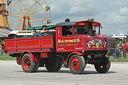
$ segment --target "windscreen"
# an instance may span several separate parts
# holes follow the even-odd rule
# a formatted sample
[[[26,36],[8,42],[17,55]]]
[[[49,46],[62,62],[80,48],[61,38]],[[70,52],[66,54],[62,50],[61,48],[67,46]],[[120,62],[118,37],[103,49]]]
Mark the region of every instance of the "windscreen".
[[[85,35],[85,34],[89,35],[94,36],[97,34],[98,36],[99,32],[99,28],[98,30],[99,26],[93,26],[91,30],[89,27],[90,26],[82,26],[80,27],[75,27],[74,30],[74,34],[77,35]]]

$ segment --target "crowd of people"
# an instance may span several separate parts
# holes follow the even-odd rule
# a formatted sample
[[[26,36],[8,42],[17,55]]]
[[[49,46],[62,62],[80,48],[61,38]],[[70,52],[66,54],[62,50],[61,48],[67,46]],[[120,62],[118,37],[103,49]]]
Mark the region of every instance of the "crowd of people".
[[[128,42],[122,43],[121,40],[115,49],[115,53],[114,51],[113,57],[116,59],[117,58],[122,58],[120,57],[125,58],[126,58],[126,54],[128,51]]]

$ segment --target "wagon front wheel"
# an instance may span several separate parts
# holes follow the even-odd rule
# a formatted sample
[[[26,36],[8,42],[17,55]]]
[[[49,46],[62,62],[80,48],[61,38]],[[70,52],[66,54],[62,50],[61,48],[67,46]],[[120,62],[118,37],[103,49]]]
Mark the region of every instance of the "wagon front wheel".
[[[100,73],[104,73],[108,72],[109,68],[110,70],[111,63],[109,59],[110,58],[104,58],[101,63],[94,64],[96,71]]]
[[[69,65],[71,72],[75,74],[79,74],[83,73],[83,72],[85,68],[85,64],[86,66],[85,60],[83,56],[81,56],[74,54],[76,55],[72,55],[69,61]]]

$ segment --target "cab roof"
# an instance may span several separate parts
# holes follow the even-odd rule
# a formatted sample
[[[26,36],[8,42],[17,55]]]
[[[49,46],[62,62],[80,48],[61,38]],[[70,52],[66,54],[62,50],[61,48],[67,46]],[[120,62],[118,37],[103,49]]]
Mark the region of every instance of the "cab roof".
[[[88,22],[90,21],[86,20],[88,21],[84,21],[74,22],[62,22],[55,25],[48,25],[47,27],[48,29],[52,29],[58,26],[88,26]],[[43,26],[37,26],[39,27],[35,27],[27,28],[27,30],[41,30]],[[93,24],[93,26],[101,26],[101,24],[99,22],[91,21]]]
[[[88,26],[88,22],[90,21],[81,21],[77,22],[64,22],[56,24],[55,26],[74,26],[72,25],[77,26]],[[100,26],[102,25],[98,22],[92,21],[94,27],[95,26]]]
[[[75,25],[76,22],[61,22],[63,23],[59,23],[54,26],[70,26],[68,25],[72,26],[70,25]]]

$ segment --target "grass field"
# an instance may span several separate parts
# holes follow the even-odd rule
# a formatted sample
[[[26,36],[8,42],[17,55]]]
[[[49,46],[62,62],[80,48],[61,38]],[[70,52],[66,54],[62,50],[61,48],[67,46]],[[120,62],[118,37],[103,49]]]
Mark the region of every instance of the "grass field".
[[[114,59],[113,56],[110,56],[110,60],[113,62],[128,62],[128,52],[126,55],[127,57],[125,58],[122,57],[118,59]],[[121,55],[123,55],[123,52],[121,52]]]
[[[121,57],[120,59],[114,59],[113,56],[110,56],[110,60],[113,62],[128,62],[128,56],[125,58]]]
[[[113,62],[128,62],[128,53],[126,58],[122,58],[122,57],[119,59],[114,59],[113,56],[110,56],[110,60]],[[0,60],[16,60],[16,58],[14,57],[9,56],[8,54],[4,54],[2,57],[0,54]]]
[[[16,60],[16,58],[14,57],[9,56],[9,55],[4,53],[4,55],[2,57],[0,54],[0,60]]]

